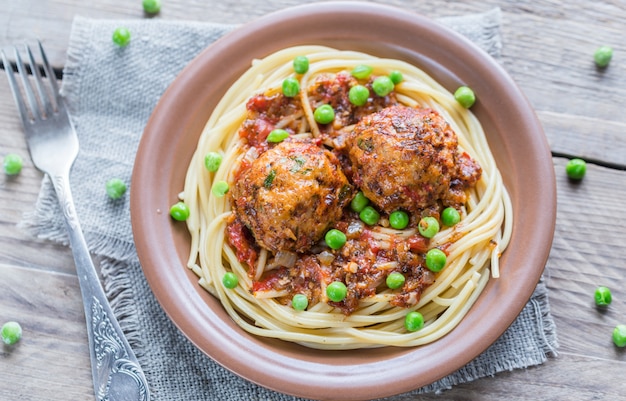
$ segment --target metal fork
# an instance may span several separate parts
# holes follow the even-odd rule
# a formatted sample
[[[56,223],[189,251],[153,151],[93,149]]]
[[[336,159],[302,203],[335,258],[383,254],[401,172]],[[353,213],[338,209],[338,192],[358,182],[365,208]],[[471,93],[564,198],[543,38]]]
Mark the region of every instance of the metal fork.
[[[18,49],[14,48],[17,68],[28,105],[24,101],[13,72],[4,51],[1,51],[4,68],[21,117],[31,158],[35,166],[50,177],[64,216],[82,295],[87,326],[94,389],[97,401],[129,400],[148,401],[150,396],[146,378],[110,307],[89,252],[76,213],[69,184],[69,172],[78,152],[79,147],[77,136],[57,86],[56,79],[40,42],[38,42],[44,72],[49,84],[47,87],[29,47],[25,47],[37,91],[36,95]]]

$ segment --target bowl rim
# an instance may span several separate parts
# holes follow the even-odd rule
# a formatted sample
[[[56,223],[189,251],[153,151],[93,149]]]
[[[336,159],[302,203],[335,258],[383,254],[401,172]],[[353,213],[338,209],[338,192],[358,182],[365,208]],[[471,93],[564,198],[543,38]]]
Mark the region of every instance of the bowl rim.
[[[274,12],[237,28],[211,44],[186,66],[165,92],[151,115],[141,139],[131,180],[131,219],[137,252],[146,278],[161,307],[176,326],[195,346],[225,368],[252,382],[283,393],[314,399],[367,399],[391,396],[427,385],[459,369],[489,347],[517,317],[529,299],[542,274],[552,244],[556,215],[556,187],[551,155],[543,130],[530,103],[506,71],[492,58],[465,37],[424,16],[395,7],[372,3],[340,1],[301,5]],[[167,213],[182,188],[181,169],[185,169],[205,120],[207,109],[217,101],[209,95],[223,93],[251,60],[288,45],[313,42],[324,44],[332,43],[344,48],[359,44],[411,58],[432,72],[445,87],[464,82],[478,90],[479,100],[473,109],[480,119],[498,127],[510,127],[511,134],[504,143],[495,142],[501,163],[509,170],[520,166],[519,146],[528,151],[533,163],[523,173],[503,177],[516,192],[514,232],[511,244],[502,257],[503,278],[491,281],[469,313],[453,331],[435,343],[410,349],[382,348],[360,352],[346,351],[319,351],[280,341],[263,339],[248,334],[224,318],[225,313],[217,301],[198,285],[196,276],[185,267],[188,247],[184,224],[174,224]],[[361,21],[375,21],[376,28],[356,26]],[[215,75],[225,79],[212,81],[210,86],[201,85]],[[513,277],[505,276],[510,263]],[[522,190],[534,182],[533,191]],[[468,330],[476,335],[470,338],[464,335]],[[414,38],[429,38],[417,44]],[[490,97],[479,98],[481,93],[489,93]],[[223,72],[223,64],[233,68]],[[480,320],[472,319],[488,311]]]

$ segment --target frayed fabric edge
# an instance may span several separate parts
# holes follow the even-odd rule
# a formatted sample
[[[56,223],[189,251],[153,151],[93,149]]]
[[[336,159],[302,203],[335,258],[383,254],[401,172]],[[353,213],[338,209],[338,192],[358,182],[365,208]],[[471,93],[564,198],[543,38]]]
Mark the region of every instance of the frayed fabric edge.
[[[136,305],[136,297],[134,292],[132,280],[126,272],[126,270],[131,267],[127,263],[108,258],[99,258],[100,266],[100,270],[103,280],[106,284],[104,288],[106,296],[110,300],[111,306],[130,345],[139,360],[144,356],[145,345],[141,339],[141,327],[137,318],[138,312]]]
[[[557,350],[559,346],[556,326],[554,319],[551,313],[547,286],[543,275],[534,291],[534,292],[530,302],[534,308],[536,318],[538,322],[538,333],[542,341],[539,345],[545,354],[547,356],[554,357],[558,356]]]

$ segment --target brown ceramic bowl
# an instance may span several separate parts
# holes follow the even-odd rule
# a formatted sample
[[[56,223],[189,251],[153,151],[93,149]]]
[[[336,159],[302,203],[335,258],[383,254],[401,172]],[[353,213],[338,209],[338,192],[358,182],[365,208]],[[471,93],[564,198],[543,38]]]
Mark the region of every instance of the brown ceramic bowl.
[[[489,347],[511,324],[530,298],[547,260],[553,236],[556,211],[555,181],[551,156],[541,125],[525,97],[500,65],[466,39],[428,19],[407,11],[369,3],[344,2],[294,7],[263,17],[236,30],[214,43],[189,64],[162,97],[145,130],[138,152],[132,182],[131,212],[137,251],[147,279],[157,299],[176,326],[201,350],[220,364],[248,380],[281,392],[309,398],[341,400],[378,398],[409,391],[433,382],[463,366]],[[221,96],[256,57],[262,57],[282,48],[300,44],[321,44],[407,60],[425,69],[448,89],[453,90],[461,84],[472,86],[479,98],[473,110],[482,122],[513,202],[514,222],[512,241],[502,257],[501,278],[491,280],[470,312],[452,332],[434,343],[414,348],[385,348],[351,351],[318,351],[283,341],[261,338],[248,334],[233,323],[219,302],[197,284],[197,277],[185,267],[190,241],[183,224],[173,222],[167,213],[183,186],[185,172],[202,129]]]

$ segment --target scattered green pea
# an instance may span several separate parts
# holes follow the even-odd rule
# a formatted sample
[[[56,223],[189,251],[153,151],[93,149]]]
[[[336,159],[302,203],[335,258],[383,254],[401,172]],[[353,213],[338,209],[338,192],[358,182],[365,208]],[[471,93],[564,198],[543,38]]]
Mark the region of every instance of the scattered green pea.
[[[403,81],[403,74],[399,71],[395,70],[390,72],[389,77],[393,83],[395,85],[396,85]]]
[[[336,302],[341,302],[346,298],[347,294],[347,289],[346,285],[342,282],[338,281],[334,281],[327,286],[326,291],[327,296],[331,301]]]
[[[359,213],[369,204],[370,200],[366,197],[362,191],[359,191],[352,200],[350,204],[352,210],[358,213]]]
[[[626,325],[622,324],[615,326],[613,333],[612,334],[612,338],[615,345],[619,347],[626,347]]]
[[[475,94],[472,89],[467,86],[461,86],[455,91],[454,96],[458,103],[465,108],[470,108],[474,104],[476,99]]]
[[[229,184],[225,181],[217,181],[213,184],[212,189],[212,193],[217,197],[221,197],[225,196],[228,193],[229,189]]]
[[[387,76],[380,76],[375,79],[372,84],[372,88],[377,95],[383,97],[387,95],[392,92],[394,88],[394,84],[391,79]]]
[[[365,223],[369,225],[374,225],[379,221],[380,215],[372,206],[367,206],[363,208],[363,209],[359,214],[360,219]]]
[[[142,4],[143,6],[144,11],[149,14],[156,14],[160,12],[161,6],[161,0],[143,0]]]
[[[296,56],[293,61],[293,65],[294,71],[298,74],[303,74],[307,72],[309,68],[309,59],[305,56],[300,55],[302,56]]]
[[[602,307],[610,305],[612,301],[612,295],[610,289],[605,286],[600,286],[595,289],[594,299],[597,306],[602,306]]]
[[[426,267],[433,272],[438,272],[442,270],[445,266],[447,258],[444,252],[437,248],[433,248],[428,251],[425,259]]]
[[[21,339],[22,335],[22,329],[19,323],[12,321],[4,323],[1,329],[1,336],[4,343],[8,345],[12,345],[16,343]]]
[[[416,311],[410,311],[405,317],[405,327],[408,331],[412,332],[416,331],[420,329],[424,326],[424,319],[422,314]]]
[[[409,222],[409,216],[407,212],[400,210],[398,210],[391,213],[389,217],[389,223],[392,228],[397,229],[402,229],[406,228]]]
[[[216,172],[219,168],[223,159],[223,155],[217,152],[209,152],[205,155],[204,162],[205,168],[210,172]]]
[[[305,295],[301,294],[295,294],[292,299],[292,306],[294,310],[296,310],[300,311],[305,310],[308,306],[308,299]]]
[[[327,124],[333,121],[335,117],[335,113],[333,109],[330,105],[326,104],[317,108],[314,112],[314,117],[315,121],[321,124]]]
[[[105,186],[106,192],[109,197],[114,200],[120,199],[125,193],[127,189],[126,185],[124,181],[118,178],[112,178],[106,182]]]
[[[300,91],[300,84],[297,79],[296,79],[292,77],[289,77],[282,81],[282,91],[285,97],[295,97]]]
[[[237,287],[239,283],[238,277],[232,272],[226,272],[222,278],[222,282],[224,286],[225,287],[229,289],[233,289]]]
[[[342,247],[346,243],[347,239],[346,235],[341,231],[337,229],[330,229],[325,235],[325,241],[328,246],[333,249],[338,249]]]
[[[114,30],[114,32],[112,38],[113,42],[117,45],[121,47],[123,47],[127,46],[130,42],[131,36],[130,32],[127,28],[123,27],[119,27]]]
[[[440,228],[439,223],[436,218],[429,216],[422,218],[418,224],[418,230],[420,234],[426,238],[432,238],[438,233]]]
[[[370,76],[373,71],[373,67],[366,65],[358,65],[354,67],[354,68],[351,72],[352,76],[358,79],[366,79]]]
[[[453,207],[448,207],[442,211],[441,217],[442,223],[446,226],[451,227],[455,225],[459,222],[460,222],[461,217],[459,211]]]
[[[581,180],[585,176],[586,172],[586,162],[579,158],[575,158],[568,161],[566,165],[566,173],[569,178],[576,180]]]
[[[188,219],[190,215],[190,209],[184,202],[180,201],[171,206],[170,211],[170,216],[173,218],[178,221],[184,221]]]
[[[23,161],[21,157],[17,154],[7,154],[4,158],[3,162],[3,166],[5,174],[10,175],[16,175],[20,173],[22,169],[23,165]]]
[[[612,58],[613,54],[613,49],[608,46],[600,46],[594,53],[594,60],[597,66],[603,68],[608,66]]]
[[[399,288],[403,286],[405,282],[405,277],[402,273],[398,272],[393,272],[388,275],[386,279],[386,283],[387,287],[391,289],[395,289]]]
[[[349,89],[348,95],[350,103],[356,106],[362,106],[366,104],[369,98],[370,93],[368,88],[362,85],[356,85]]]
[[[267,142],[277,143],[281,142],[286,139],[289,135],[289,134],[286,130],[282,129],[273,129],[269,134],[267,138]]]

